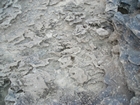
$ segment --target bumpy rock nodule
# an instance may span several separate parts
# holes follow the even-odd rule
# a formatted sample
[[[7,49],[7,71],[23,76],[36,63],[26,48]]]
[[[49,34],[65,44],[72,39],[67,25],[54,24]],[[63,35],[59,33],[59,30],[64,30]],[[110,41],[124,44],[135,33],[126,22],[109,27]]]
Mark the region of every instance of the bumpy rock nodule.
[[[138,13],[138,10],[140,2],[136,0],[94,0],[49,0],[1,0],[0,5],[0,30],[1,34],[0,43],[0,88],[1,96],[0,104],[13,105],[130,105],[139,105],[140,83],[140,76],[139,72],[140,68],[140,36],[139,23],[140,17]]]

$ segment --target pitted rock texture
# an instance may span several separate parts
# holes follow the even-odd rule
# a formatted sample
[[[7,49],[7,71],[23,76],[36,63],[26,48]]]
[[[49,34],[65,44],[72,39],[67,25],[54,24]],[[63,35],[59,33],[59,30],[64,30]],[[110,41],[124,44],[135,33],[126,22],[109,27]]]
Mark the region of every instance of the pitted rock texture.
[[[127,105],[139,102],[137,97],[133,97],[135,93],[139,94],[139,87],[135,86],[139,83],[137,73],[132,71],[138,71],[139,63],[139,49],[138,52],[131,50],[132,47],[126,51],[122,52],[122,48],[127,48],[126,44],[130,43],[132,45],[139,44],[139,36],[137,27],[139,26],[136,23],[135,27],[131,27],[132,23],[139,20],[136,18],[130,18],[127,16],[127,21],[125,22],[128,26],[126,39],[119,40],[121,31],[126,34],[123,29],[126,28],[123,23],[125,18],[121,15],[121,19],[118,19],[116,13],[119,5],[121,9],[123,8],[119,4],[121,1],[109,0],[109,2],[105,0],[33,0],[2,0],[0,6],[1,10],[0,14],[1,18],[0,29],[1,36],[0,37],[0,77],[1,78],[0,83],[0,92],[4,94],[0,102],[6,105]],[[125,58],[130,62],[124,63],[121,59],[123,54],[129,58]],[[138,35],[132,38],[137,40],[135,43],[131,38],[131,32]],[[3,93],[1,91],[8,92],[7,96]],[[115,18],[113,22],[109,20]],[[135,10],[134,6],[130,7]],[[129,20],[133,20],[130,23]],[[130,27],[133,30],[129,30]],[[7,81],[5,83],[5,77]]]

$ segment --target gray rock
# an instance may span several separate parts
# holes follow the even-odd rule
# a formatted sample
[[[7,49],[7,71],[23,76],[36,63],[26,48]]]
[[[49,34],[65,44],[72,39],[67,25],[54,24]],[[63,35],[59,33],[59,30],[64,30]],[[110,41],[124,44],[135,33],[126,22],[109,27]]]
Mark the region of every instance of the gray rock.
[[[140,105],[140,99],[139,101],[140,97],[133,97],[130,102],[130,105]]]
[[[103,104],[108,105],[127,105],[137,103],[140,92],[140,59],[139,55],[140,50],[139,19],[139,15],[137,15],[137,8],[139,1],[135,0],[107,0],[107,2],[104,0],[34,0],[1,0],[0,9],[0,30],[1,34],[0,39],[0,73],[0,89],[2,100],[0,104],[4,104],[4,97],[5,99],[6,105],[99,105]],[[7,75],[10,81],[6,81]],[[132,17],[133,10],[135,13]]]
[[[118,39],[120,46],[120,59],[123,65],[127,83],[129,90],[133,91],[137,95],[139,95],[140,93],[140,79],[139,81],[140,75],[140,56],[140,39],[139,34],[140,36],[139,30],[140,32],[139,23],[139,14],[133,15],[133,17],[131,17],[131,11],[129,15],[120,13],[115,13],[114,17],[113,18],[113,23],[115,24],[115,28],[118,32],[120,34],[120,38]],[[136,5],[137,1],[127,0],[121,0],[121,2],[125,3],[130,5],[130,11],[134,10],[137,11],[136,9]],[[133,97],[130,104],[133,105],[138,105],[139,103],[138,98]],[[121,12],[120,10],[119,12]]]

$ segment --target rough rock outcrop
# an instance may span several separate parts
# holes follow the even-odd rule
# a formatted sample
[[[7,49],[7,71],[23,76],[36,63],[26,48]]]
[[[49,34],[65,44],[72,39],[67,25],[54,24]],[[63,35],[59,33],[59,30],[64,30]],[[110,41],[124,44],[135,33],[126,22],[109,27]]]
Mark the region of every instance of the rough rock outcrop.
[[[140,91],[140,27],[140,19],[139,8],[139,4],[140,2],[136,0],[122,0],[116,3],[116,1],[112,1],[112,2],[116,7],[118,4],[118,12],[115,12],[111,15],[113,15],[112,22],[113,20],[114,26],[114,27],[119,35],[119,39],[118,39],[120,47],[120,60],[123,65],[124,71],[125,76],[129,90],[133,91],[135,94],[133,98],[131,100],[130,105],[139,105],[140,103],[139,101],[136,101],[139,99]],[[115,11],[115,9],[113,10]]]
[[[4,105],[130,105],[139,105],[140,85],[140,76],[139,72],[140,68],[140,36],[139,23],[140,17],[138,14],[138,10],[140,2],[136,0],[135,2],[131,0],[57,0],[1,0],[0,5],[0,65],[0,104]]]

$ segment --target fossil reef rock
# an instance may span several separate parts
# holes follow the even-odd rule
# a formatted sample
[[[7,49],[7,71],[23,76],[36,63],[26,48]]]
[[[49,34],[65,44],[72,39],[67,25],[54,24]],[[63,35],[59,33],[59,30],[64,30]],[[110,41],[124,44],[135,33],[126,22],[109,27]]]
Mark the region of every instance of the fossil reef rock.
[[[140,13],[140,0],[0,0],[0,105],[140,105]]]

